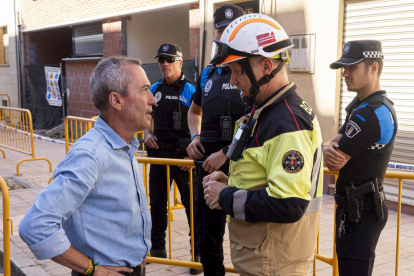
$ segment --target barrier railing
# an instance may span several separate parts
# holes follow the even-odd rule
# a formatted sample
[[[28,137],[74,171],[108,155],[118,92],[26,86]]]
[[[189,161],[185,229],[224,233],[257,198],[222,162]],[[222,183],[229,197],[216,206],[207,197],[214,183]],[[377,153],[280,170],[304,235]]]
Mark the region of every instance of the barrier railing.
[[[13,235],[13,224],[10,218],[10,209],[9,196],[8,187],[3,178],[0,176],[0,187],[2,192],[3,206],[3,268],[4,274],[0,274],[0,275],[9,276],[11,275],[11,271],[10,250],[10,236]]]
[[[67,116],[65,119],[65,133],[66,151],[66,155],[69,151],[71,146],[87,132],[94,127],[95,119],[91,119],[79,117],[71,116]]]
[[[384,178],[393,179],[398,179],[399,182],[398,197],[397,227],[396,248],[396,255],[395,276],[398,276],[399,258],[400,233],[401,215],[402,186],[403,180],[414,180],[414,173],[409,172],[405,172],[387,171]],[[333,244],[334,242],[333,251],[333,256],[332,258],[319,254],[319,233],[318,236],[318,241],[316,253],[315,258],[328,264],[333,266],[333,276],[338,276],[338,267],[336,251],[336,209],[337,207],[335,203],[334,214],[334,233]],[[337,179],[338,172],[334,172],[324,167],[324,175],[335,175],[335,183]],[[316,275],[316,266],[314,263],[314,268],[313,275]]]
[[[23,162],[43,160],[48,162],[50,172],[52,172],[52,165],[49,159],[42,157],[35,157],[35,152],[32,119],[31,112],[27,109],[4,107],[0,106],[0,146],[26,154],[31,155],[33,158],[24,159],[17,164],[16,169],[17,175],[20,175],[20,166]],[[4,158],[6,154],[2,151]]]
[[[192,160],[178,159],[150,158],[146,158],[138,157],[137,160],[139,163],[143,164],[143,168],[144,172],[148,171],[147,170],[148,164],[162,165],[166,165],[167,177],[167,181],[166,183],[168,204],[167,202],[168,209],[171,209],[170,188],[171,181],[170,174],[170,166],[189,166],[190,196],[190,207],[191,225],[190,229],[191,237],[191,250],[192,262],[173,259],[172,250],[171,222],[172,220],[171,216],[168,216],[169,257],[169,259],[150,257],[146,258],[148,262],[153,263],[186,267],[202,269],[202,265],[198,262],[194,262],[194,205],[193,198],[194,200],[193,179],[192,168],[194,167],[194,163]],[[148,175],[144,173],[144,184],[147,198],[147,202],[149,202],[148,185]],[[235,269],[232,267],[225,266],[226,273],[227,272],[237,273]]]

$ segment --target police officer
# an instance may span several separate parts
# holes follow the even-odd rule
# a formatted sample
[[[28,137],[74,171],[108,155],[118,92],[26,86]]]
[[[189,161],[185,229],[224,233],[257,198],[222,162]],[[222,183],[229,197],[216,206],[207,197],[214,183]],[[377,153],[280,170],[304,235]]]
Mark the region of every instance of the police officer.
[[[231,256],[235,269],[242,275],[290,275],[303,276],[308,275],[313,260],[316,243],[322,199],[322,138],[317,118],[311,107],[299,97],[294,83],[289,83],[285,65],[289,61],[287,51],[293,46],[282,26],[269,16],[258,14],[249,14],[240,17],[228,25],[219,41],[215,41],[212,63],[231,67],[231,83],[241,90],[242,99],[252,108],[249,114],[238,120],[234,137],[227,154],[231,160],[230,165],[230,178],[221,172],[214,172],[203,179],[204,197],[210,208],[221,208],[229,217],[229,232]]]
[[[189,156],[195,159],[205,160],[202,167],[198,168],[199,185],[197,198],[202,199],[197,201],[196,210],[197,231],[199,236],[198,247],[205,275],[225,275],[223,260],[223,238],[225,230],[226,214],[220,210],[211,210],[203,200],[202,178],[210,173],[219,170],[227,174],[229,167],[229,162],[226,154],[232,139],[235,122],[245,114],[246,105],[241,101],[240,90],[235,86],[230,84],[231,72],[228,67],[218,68],[210,64],[202,72],[198,82],[196,92],[188,114],[188,121],[192,140],[187,150]],[[223,31],[231,21],[245,14],[243,8],[230,4],[223,4],[214,12],[215,39],[219,40]]]
[[[346,275],[361,276],[372,275],[375,256],[375,249],[381,232],[385,226],[388,216],[388,210],[383,191],[383,182],[389,160],[394,146],[394,142],[397,131],[397,119],[392,101],[388,99],[386,92],[380,88],[380,77],[383,66],[383,55],[381,42],[374,40],[359,40],[346,43],[343,49],[342,57],[330,65],[331,69],[337,69],[342,68],[348,91],[353,91],[358,94],[346,109],[348,114],[344,123],[338,134],[329,142],[324,144],[324,150],[325,160],[329,169],[335,171],[339,171],[335,199],[338,206],[336,217],[336,225],[338,229],[336,236],[336,245],[339,267],[339,274],[342,276]]]
[[[181,159],[187,157],[186,148],[190,142],[190,138],[187,120],[187,114],[196,88],[184,75],[181,70],[183,64],[181,47],[177,45],[169,43],[160,45],[155,58],[158,58],[159,67],[164,79],[153,84],[150,89],[156,99],[157,103],[153,109],[153,132],[149,129],[145,131],[145,144],[148,148],[148,153],[150,157]],[[150,165],[149,182],[150,201],[152,222],[151,237],[152,243],[151,256],[166,258],[165,242],[167,225],[167,191],[166,184],[167,178],[165,165]],[[190,225],[190,205],[189,174],[178,167],[172,166],[170,170],[171,180],[175,180],[181,195],[181,200],[184,205],[189,225]],[[195,233],[195,243],[198,235]],[[195,254],[197,257],[198,253],[196,250]]]

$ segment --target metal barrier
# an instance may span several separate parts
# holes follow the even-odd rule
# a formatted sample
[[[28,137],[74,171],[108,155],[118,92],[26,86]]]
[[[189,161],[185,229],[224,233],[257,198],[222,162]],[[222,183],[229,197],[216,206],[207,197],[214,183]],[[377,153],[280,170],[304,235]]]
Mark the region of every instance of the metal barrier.
[[[66,151],[66,155],[69,151],[71,146],[88,131],[93,128],[95,121],[95,119],[91,119],[79,117],[71,116],[67,116],[65,119],[65,133]]]
[[[18,163],[16,169],[18,177],[20,174],[19,168],[22,163],[28,161],[34,161],[43,160],[48,162],[50,172],[52,172],[52,165],[49,159],[42,157],[35,157],[35,153],[32,120],[31,112],[27,109],[14,108],[8,107],[0,107],[0,146],[23,153],[31,155],[33,158],[24,159]],[[6,154],[2,151],[4,159]]]
[[[191,225],[190,229],[191,235],[191,248],[192,262],[173,259],[172,252],[171,222],[172,221],[171,216],[168,216],[168,223],[169,245],[169,259],[150,257],[147,258],[147,262],[168,265],[187,267],[193,268],[202,269],[202,265],[198,262],[194,262],[194,222],[193,181],[192,168],[194,167],[194,163],[192,160],[180,159],[149,158],[148,158],[137,157],[137,161],[143,165],[144,175],[144,184],[146,192],[147,200],[149,203],[148,184],[148,176],[145,172],[147,171],[148,164],[166,165],[167,175],[167,189],[168,209],[172,209],[170,197],[170,186],[171,182],[170,175],[170,166],[189,166],[190,194],[190,207]],[[237,273],[237,271],[232,267],[225,266],[226,273],[227,272]]]
[[[399,183],[398,201],[397,226],[396,249],[396,257],[395,276],[398,276],[399,256],[400,233],[401,215],[401,208],[402,186],[402,180],[414,180],[414,173],[408,172],[403,172],[387,171],[384,178],[393,179],[398,179]],[[338,276],[338,264],[336,252],[336,210],[337,206],[335,202],[334,215],[334,236],[333,240],[334,244],[333,249],[333,256],[332,258],[319,254],[319,233],[318,236],[318,241],[316,253],[314,258],[333,266],[333,276]],[[335,175],[335,183],[337,179],[338,172],[334,172],[324,167],[324,175]],[[313,275],[316,275],[316,264],[314,263]]]
[[[3,268],[4,274],[0,274],[6,276],[10,276],[11,274],[10,248],[10,236],[13,235],[13,224],[10,218],[10,209],[9,196],[8,187],[3,178],[0,176],[0,187],[2,192],[3,206]]]

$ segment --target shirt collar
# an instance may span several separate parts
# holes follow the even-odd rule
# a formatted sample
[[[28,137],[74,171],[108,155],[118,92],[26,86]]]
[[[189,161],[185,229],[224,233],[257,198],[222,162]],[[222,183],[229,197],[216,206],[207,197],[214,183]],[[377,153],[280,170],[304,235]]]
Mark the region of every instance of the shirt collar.
[[[131,151],[134,155],[138,148],[139,144],[136,138],[134,137],[130,142],[130,146],[107,124],[99,115],[95,123],[94,128],[101,133],[112,147],[114,149],[123,149],[127,150],[129,155],[131,155]]]
[[[182,72],[180,77],[173,83],[170,85],[175,85],[181,81],[185,80],[185,76],[183,72]],[[163,78],[161,82],[161,84],[164,84],[169,85],[165,82],[165,78]]]

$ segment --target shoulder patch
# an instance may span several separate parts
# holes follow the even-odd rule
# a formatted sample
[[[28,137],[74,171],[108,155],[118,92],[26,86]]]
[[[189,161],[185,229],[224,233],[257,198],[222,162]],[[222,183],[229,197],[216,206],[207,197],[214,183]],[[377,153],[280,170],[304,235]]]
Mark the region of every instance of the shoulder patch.
[[[285,171],[289,173],[296,173],[302,170],[302,169],[304,165],[304,158],[302,154],[298,151],[292,150],[285,153],[282,159],[282,165]]]
[[[308,105],[305,101],[302,101],[301,105],[300,103],[300,107],[301,107],[310,115],[312,115],[313,111],[309,104]]]
[[[361,132],[361,128],[355,122],[351,120],[350,119],[346,128],[345,133],[347,137],[352,138],[360,132]]]

